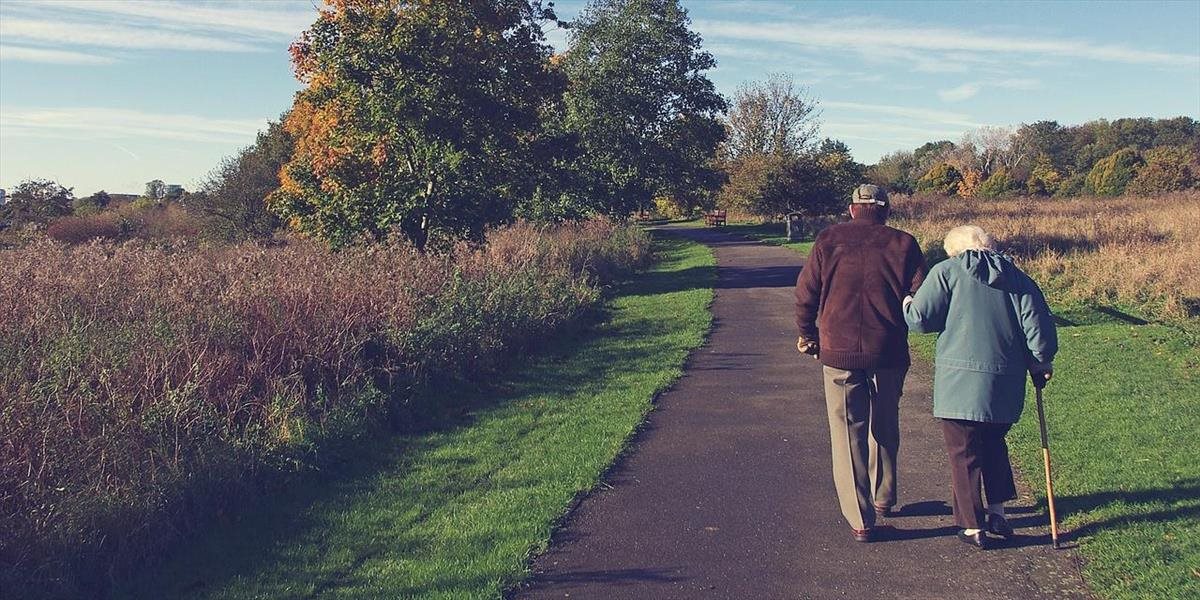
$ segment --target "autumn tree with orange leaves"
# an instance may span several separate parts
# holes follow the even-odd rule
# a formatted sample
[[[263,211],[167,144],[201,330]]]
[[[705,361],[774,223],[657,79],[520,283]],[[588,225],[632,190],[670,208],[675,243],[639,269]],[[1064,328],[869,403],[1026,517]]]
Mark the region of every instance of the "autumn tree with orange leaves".
[[[284,126],[297,144],[292,158],[281,171],[281,188],[268,199],[272,207],[295,229],[337,246],[401,235],[421,249],[432,243],[480,235],[485,227],[509,218],[517,201],[531,194],[536,183],[539,110],[560,94],[562,82],[549,64],[550,48],[545,42],[540,23],[555,16],[540,0],[475,0],[467,3],[430,0],[328,0],[317,20],[291,48],[296,75],[308,86],[298,94]]]

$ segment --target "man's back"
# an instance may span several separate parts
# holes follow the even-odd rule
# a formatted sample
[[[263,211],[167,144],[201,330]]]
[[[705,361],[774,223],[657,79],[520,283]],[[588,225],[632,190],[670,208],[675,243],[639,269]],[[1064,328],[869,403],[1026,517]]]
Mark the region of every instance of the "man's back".
[[[924,260],[917,241],[909,234],[870,220],[856,220],[828,228],[819,235],[797,283],[797,324],[803,337],[820,341],[820,360],[827,366],[846,369],[905,367],[909,364],[906,328],[900,300],[917,289],[925,276]]]

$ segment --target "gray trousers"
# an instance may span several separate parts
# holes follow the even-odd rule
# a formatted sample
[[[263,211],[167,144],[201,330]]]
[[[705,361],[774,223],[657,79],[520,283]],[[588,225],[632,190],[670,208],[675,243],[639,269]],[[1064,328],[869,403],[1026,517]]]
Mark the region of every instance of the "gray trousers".
[[[867,529],[875,524],[875,507],[890,508],[896,504],[896,461],[900,443],[899,424],[899,403],[907,368],[885,369],[843,370],[824,366],[824,382],[830,430],[834,482],[842,513],[853,529]]]

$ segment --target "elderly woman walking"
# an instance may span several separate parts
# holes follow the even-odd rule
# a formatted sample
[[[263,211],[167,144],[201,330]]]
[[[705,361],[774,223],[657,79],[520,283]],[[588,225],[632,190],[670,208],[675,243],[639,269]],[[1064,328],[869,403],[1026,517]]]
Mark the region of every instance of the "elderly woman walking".
[[[905,318],[911,330],[919,332],[938,332],[934,385],[934,416],[940,418],[949,459],[953,497],[952,506],[960,540],[979,548],[990,547],[989,533],[1008,539],[1013,532],[1005,517],[1004,502],[1017,497],[1004,436],[1020,416],[1024,405],[1026,372],[1036,387],[1043,387],[1052,375],[1052,361],[1057,351],[1057,335],[1053,319],[1040,288],[1005,255],[994,251],[991,238],[981,228],[969,225],[952,228],[943,243],[950,258],[933,267],[916,294],[904,301]],[[986,517],[980,489],[981,481],[987,497]]]

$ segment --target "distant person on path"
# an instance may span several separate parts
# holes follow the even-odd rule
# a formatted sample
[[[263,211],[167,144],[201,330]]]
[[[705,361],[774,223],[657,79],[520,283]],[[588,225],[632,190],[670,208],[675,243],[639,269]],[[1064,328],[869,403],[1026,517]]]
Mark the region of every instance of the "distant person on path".
[[[902,299],[917,290],[926,274],[925,262],[917,242],[911,235],[885,225],[891,207],[885,190],[873,185],[862,185],[853,190],[850,207],[851,221],[826,228],[818,237],[796,283],[796,320],[799,331],[798,351],[818,358],[822,364],[832,447],[833,475],[842,513],[850,525],[855,541],[870,542],[877,517],[885,516],[897,502],[896,461],[900,443],[899,422],[899,399],[910,362]]]
[[[1004,502],[1017,498],[1005,437],[1022,412],[1025,395],[1024,381],[1027,371],[1035,387],[1044,387],[1052,375],[1052,361],[1057,351],[1057,333],[1052,316],[1040,288],[1006,256],[995,251],[990,236],[978,227],[967,225],[951,229],[943,244],[950,258],[932,268],[927,279],[914,296],[904,300],[904,313],[910,327],[917,332],[940,332],[936,350],[933,415],[941,419],[953,490],[952,506],[960,540],[982,549],[991,546],[987,531],[1007,539],[1014,533],[1005,516]],[[982,481],[988,503],[986,520],[980,488]]]

